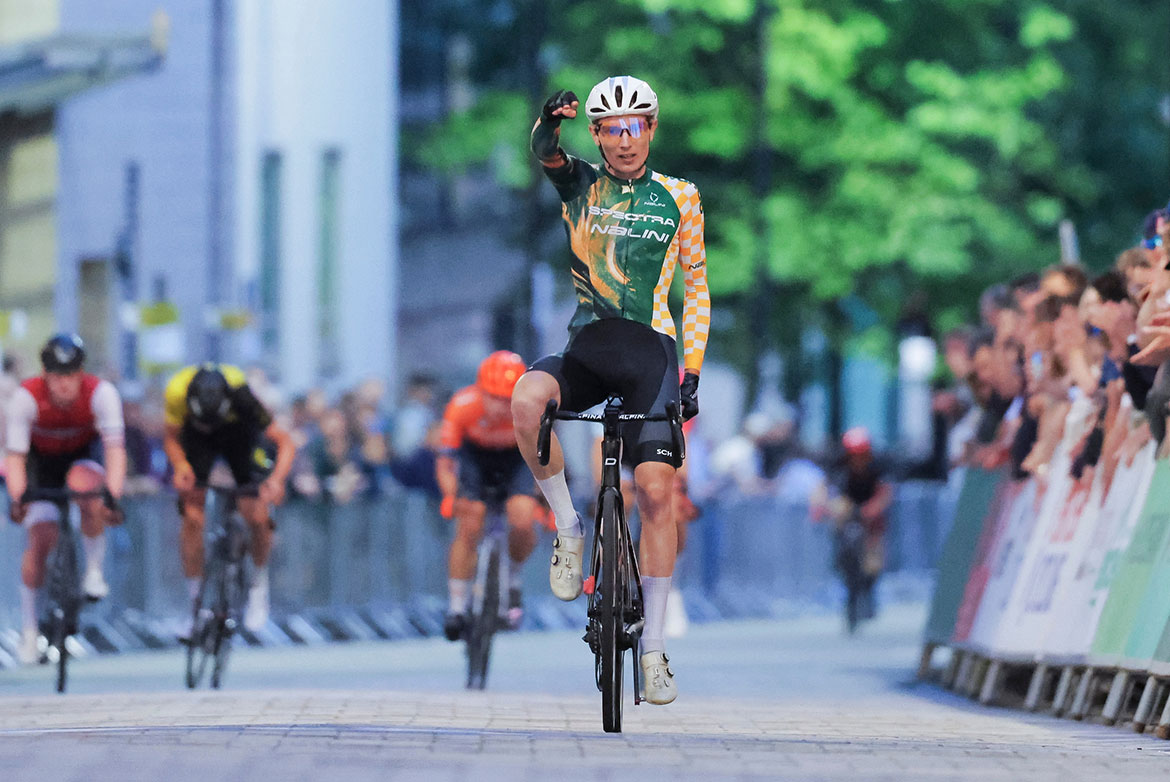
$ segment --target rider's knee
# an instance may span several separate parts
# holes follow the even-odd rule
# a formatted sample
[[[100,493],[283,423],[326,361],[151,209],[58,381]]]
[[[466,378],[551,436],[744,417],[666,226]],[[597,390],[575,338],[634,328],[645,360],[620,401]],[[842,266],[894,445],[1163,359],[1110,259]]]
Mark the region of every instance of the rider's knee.
[[[507,501],[506,508],[507,521],[510,528],[523,531],[531,530],[535,525],[536,505],[535,499],[530,497],[514,496]]]
[[[636,486],[638,502],[643,503],[649,502],[656,507],[672,505],[672,482],[669,477],[655,473],[647,475],[639,476],[636,480]]]
[[[457,517],[456,526],[456,536],[464,540],[475,542],[479,540],[483,530],[483,519],[481,515],[477,515],[473,513],[467,513]]]
[[[520,378],[513,391],[511,407],[514,425],[519,428],[531,429],[538,426],[548,400],[556,397],[557,391],[555,380],[545,373],[535,373],[529,372]]]
[[[28,527],[28,548],[40,554],[47,554],[55,546],[59,533],[57,525],[51,522],[41,521]]]
[[[197,511],[193,509],[188,505],[180,505],[181,514],[181,523],[183,531],[190,534],[202,534],[205,523],[205,518],[201,508]]]

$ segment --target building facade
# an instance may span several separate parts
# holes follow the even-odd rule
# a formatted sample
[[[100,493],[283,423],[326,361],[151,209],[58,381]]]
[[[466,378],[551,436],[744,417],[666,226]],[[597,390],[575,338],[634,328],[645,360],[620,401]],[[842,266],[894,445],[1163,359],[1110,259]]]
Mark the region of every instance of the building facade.
[[[62,28],[116,30],[160,6],[171,19],[167,64],[152,76],[79,97],[60,109],[57,130],[60,158],[58,319],[95,333],[122,375],[160,373],[175,364],[211,359],[261,365],[290,393],[316,386],[344,387],[370,375],[390,379],[395,360],[397,237],[394,203],[397,177],[397,5],[393,0],[207,0],[62,0]],[[96,308],[93,291],[108,291],[108,304]]]

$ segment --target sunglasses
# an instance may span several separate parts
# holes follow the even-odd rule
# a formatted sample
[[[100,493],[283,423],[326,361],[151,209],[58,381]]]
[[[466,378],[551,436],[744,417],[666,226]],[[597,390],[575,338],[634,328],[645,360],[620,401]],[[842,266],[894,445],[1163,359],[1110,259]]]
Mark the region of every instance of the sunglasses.
[[[1143,240],[1141,245],[1148,249],[1153,249],[1162,246],[1163,242],[1162,238],[1159,234]]]
[[[649,129],[650,124],[648,119],[638,116],[631,117],[608,118],[600,120],[593,124],[599,135],[611,137],[620,137],[623,132],[627,132],[633,138],[638,138]]]

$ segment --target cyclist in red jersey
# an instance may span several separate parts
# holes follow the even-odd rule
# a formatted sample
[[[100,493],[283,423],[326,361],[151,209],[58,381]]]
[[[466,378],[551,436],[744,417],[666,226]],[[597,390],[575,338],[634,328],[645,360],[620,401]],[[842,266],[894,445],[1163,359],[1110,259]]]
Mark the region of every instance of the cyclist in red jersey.
[[[535,547],[536,533],[533,525],[537,510],[533,480],[518,449],[510,411],[511,391],[527,367],[517,353],[498,351],[488,356],[479,367],[476,383],[457,392],[447,406],[440,430],[441,453],[436,462],[436,478],[442,494],[441,516],[455,519],[456,529],[449,556],[449,607],[443,629],[448,640],[459,640],[466,627],[466,616],[476,564],[476,548],[482,535],[488,500],[502,496],[509,528],[508,541],[510,563],[509,618],[515,628],[522,617],[520,585],[523,565]]]
[[[48,340],[41,353],[44,374],[24,381],[10,400],[7,416],[7,480],[11,520],[28,528],[28,540],[22,561],[20,661],[36,663],[38,627],[35,605],[45,577],[45,562],[57,539],[58,507],[50,502],[20,503],[20,499],[28,488],[94,490],[104,484],[112,500],[108,504],[97,498],[80,501],[82,541],[86,567],[82,585],[86,596],[92,600],[104,598],[110,590],[101,571],[106,548],[105,525],[122,523],[117,503],[122,494],[127,470],[121,397],[114,385],[82,370],[86,353],[80,338],[73,334],[59,334]],[[96,460],[100,440],[104,466]]]
[[[564,352],[537,360],[516,386],[512,408],[519,447],[555,515],[558,532],[550,569],[550,588],[560,600],[573,600],[581,593],[584,532],[568,491],[561,448],[554,433],[547,467],[535,458],[540,419],[549,399],[568,411],[581,411],[618,392],[628,413],[660,413],[668,402],[679,405],[684,419],[697,415],[699,377],[710,324],[710,298],[706,282],[703,213],[698,189],[693,183],[652,170],[646,164],[658,124],[659,102],[650,84],[630,76],[615,76],[594,85],[583,107],[603,165],[593,165],[568,153],[559,145],[561,121],[576,118],[580,102],[572,92],[561,90],[546,101],[531,134],[531,148],[560,197],[572,254],[570,268],[578,304],[569,326],[569,340]],[[669,424],[648,423],[623,429],[623,450],[633,467],[641,524],[640,557],[645,614],[640,661],[647,701],[657,704],[671,703],[678,693],[665,651],[664,618],[678,546],[674,512],[675,474],[683,459],[675,452]],[[675,321],[669,307],[669,292],[676,270],[683,275],[684,297],[681,322],[684,380],[679,384]]]

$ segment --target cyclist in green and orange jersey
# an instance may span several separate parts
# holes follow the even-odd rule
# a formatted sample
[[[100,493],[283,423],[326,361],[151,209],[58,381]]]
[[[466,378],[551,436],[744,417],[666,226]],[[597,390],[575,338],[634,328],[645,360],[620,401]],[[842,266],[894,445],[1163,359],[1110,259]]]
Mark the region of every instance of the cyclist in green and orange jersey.
[[[557,532],[549,582],[556,597],[572,601],[582,590],[583,531],[565,482],[563,455],[554,434],[548,466],[542,467],[535,456],[540,420],[547,401],[555,399],[564,411],[582,411],[614,393],[622,395],[626,413],[661,412],[666,402],[680,403],[684,419],[698,413],[697,386],[710,323],[710,299],[706,283],[703,216],[698,189],[691,183],[647,168],[650,146],[658,126],[658,98],[647,83],[628,75],[605,79],[591,90],[584,109],[603,161],[600,167],[568,154],[559,145],[559,123],[576,118],[580,102],[572,92],[560,90],[546,102],[532,133],[532,149],[560,196],[572,252],[571,270],[578,301],[564,352],[538,360],[515,386],[512,408],[518,445],[556,517]],[[662,623],[677,551],[677,533],[672,510],[676,469],[681,465],[681,453],[676,455],[668,423],[630,425],[624,432],[626,461],[632,464],[642,527],[640,546],[645,613],[641,660],[648,701],[663,704],[673,701],[677,692],[665,653]],[[686,283],[682,322],[684,379],[679,386],[675,323],[667,302],[671,281],[680,266]]]

